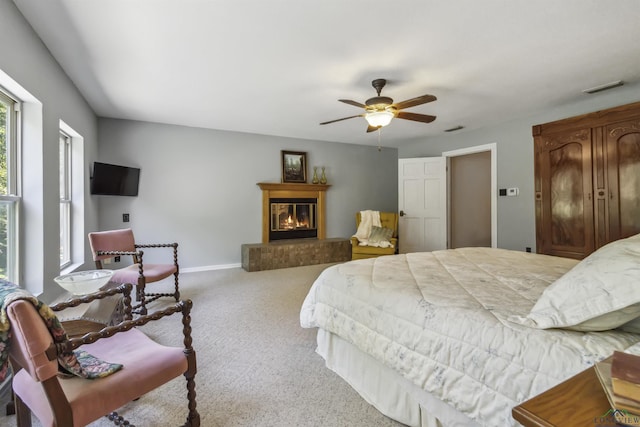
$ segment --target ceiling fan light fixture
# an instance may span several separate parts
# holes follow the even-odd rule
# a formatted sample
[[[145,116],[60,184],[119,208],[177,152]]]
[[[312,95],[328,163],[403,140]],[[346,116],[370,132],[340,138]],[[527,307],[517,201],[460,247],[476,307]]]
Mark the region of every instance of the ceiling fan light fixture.
[[[378,111],[369,112],[364,116],[370,126],[375,127],[383,127],[388,125],[391,121],[394,116],[393,112],[386,110]]]
[[[378,130],[385,126],[389,125],[393,118],[408,120],[425,123],[432,123],[436,118],[436,116],[403,111],[405,109],[428,103],[438,99],[433,95],[424,95],[412,98],[398,103],[394,103],[393,99],[385,96],[381,96],[381,91],[386,83],[386,79],[377,79],[372,81],[372,85],[376,90],[377,96],[366,100],[364,104],[359,102],[347,99],[339,99],[339,101],[365,110],[360,114],[320,123],[320,125],[324,125],[341,121],[357,117],[364,117],[367,121],[368,125],[367,132]]]

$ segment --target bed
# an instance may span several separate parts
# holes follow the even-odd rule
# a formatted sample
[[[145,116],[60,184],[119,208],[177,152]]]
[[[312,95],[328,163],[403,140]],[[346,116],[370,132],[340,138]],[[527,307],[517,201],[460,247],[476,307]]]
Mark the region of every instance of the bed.
[[[610,355],[615,350],[636,351],[640,336],[640,290],[635,289],[640,278],[640,239],[639,235],[609,244],[582,261],[494,248],[468,248],[387,256],[333,265],[323,271],[312,286],[302,305],[300,319],[302,328],[318,328],[317,351],[325,360],[328,367],[340,375],[370,403],[391,418],[409,426],[463,426],[476,425],[499,426],[519,425],[511,416],[512,408]]]

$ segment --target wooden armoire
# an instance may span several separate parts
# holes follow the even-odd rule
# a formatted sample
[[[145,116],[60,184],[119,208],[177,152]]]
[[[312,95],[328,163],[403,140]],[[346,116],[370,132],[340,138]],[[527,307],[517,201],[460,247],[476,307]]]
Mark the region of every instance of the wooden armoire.
[[[600,247],[612,241],[640,233],[640,102],[544,124],[533,126],[535,169],[536,247],[538,253],[581,259]]]

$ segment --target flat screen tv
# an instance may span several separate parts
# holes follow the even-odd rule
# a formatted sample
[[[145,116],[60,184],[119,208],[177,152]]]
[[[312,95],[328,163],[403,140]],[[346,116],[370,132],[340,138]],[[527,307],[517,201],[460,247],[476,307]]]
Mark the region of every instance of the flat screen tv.
[[[98,195],[138,196],[138,191],[140,170],[141,169],[98,162],[94,162],[93,174],[90,187],[91,194]]]

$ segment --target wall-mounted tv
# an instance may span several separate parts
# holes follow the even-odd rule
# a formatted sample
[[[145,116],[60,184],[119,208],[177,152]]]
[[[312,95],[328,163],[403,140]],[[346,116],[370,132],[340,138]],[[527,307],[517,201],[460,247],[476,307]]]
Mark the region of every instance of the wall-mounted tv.
[[[98,162],[94,162],[93,175],[90,182],[90,188],[91,194],[98,195],[138,196],[138,192],[140,169],[136,168]]]

